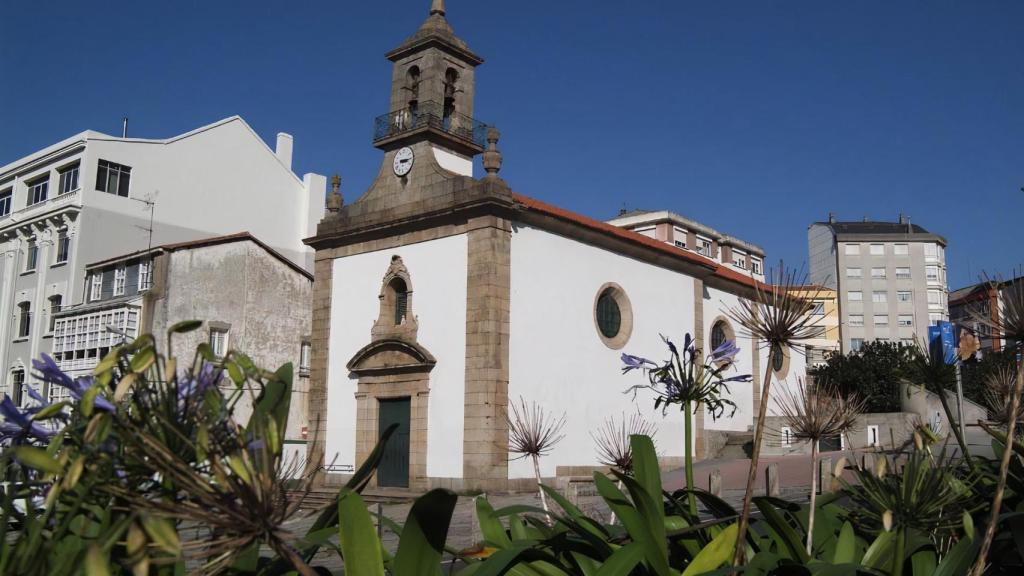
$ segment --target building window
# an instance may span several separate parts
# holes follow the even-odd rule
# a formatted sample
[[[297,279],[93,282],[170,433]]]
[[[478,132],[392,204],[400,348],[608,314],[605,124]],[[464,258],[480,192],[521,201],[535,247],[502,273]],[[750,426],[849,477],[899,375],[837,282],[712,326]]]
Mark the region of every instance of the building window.
[[[83,372],[92,370],[111,348],[137,336],[139,315],[139,309],[134,307],[126,307],[117,309],[109,309],[87,314],[68,315],[55,320],[53,332],[53,357],[64,372]]]
[[[927,295],[927,301],[929,305],[936,306],[942,304],[941,292],[937,290],[928,290]]]
[[[406,320],[408,312],[408,287],[403,279],[395,277],[388,286],[394,296],[394,326],[402,325]]]
[[[726,320],[718,320],[713,325],[711,331],[711,352],[722,346],[727,341],[733,338],[733,331]]]
[[[849,326],[854,327],[864,327],[864,316],[859,314],[852,314],[848,316],[848,322]]]
[[[934,326],[944,319],[943,314],[939,313],[929,313],[929,325]]]
[[[9,215],[11,211],[12,195],[12,189],[8,189],[0,192],[0,216],[5,216]]]
[[[902,315],[902,314],[898,316],[898,325],[902,327],[908,327],[913,326],[913,315]]]
[[[621,328],[621,312],[619,307],[613,296],[611,289],[607,289],[599,296],[597,304],[597,320],[598,326],[603,336],[607,338],[613,338],[618,335]]]
[[[873,279],[886,279],[886,269],[883,267],[874,267],[871,271],[871,275]]]
[[[855,243],[846,243],[845,246],[845,255],[860,255],[860,245]]]
[[[912,302],[912,291],[897,291],[897,300],[900,302]]]
[[[25,380],[25,371],[20,368],[11,371],[10,376],[10,384],[9,389],[5,391],[16,405],[21,405],[22,393]]]
[[[864,342],[864,338],[851,338],[851,350],[855,352],[859,352],[863,348]]]
[[[822,316],[825,314],[824,307],[825,306],[824,302],[814,302],[811,310],[810,314],[816,316]]]
[[[96,190],[124,197],[128,197],[129,191],[131,168],[103,160],[100,160],[98,166]]]
[[[623,347],[630,337],[632,328],[632,310],[629,300],[624,291],[618,284],[608,283],[601,287],[594,302],[594,320],[599,336],[607,347],[614,349],[619,349]]]
[[[47,199],[48,189],[48,176],[28,184],[29,189],[28,198],[28,206],[34,205],[43,202]]]
[[[61,311],[62,303],[62,295],[54,295],[49,298],[50,308],[49,313],[48,332],[52,333],[54,331],[56,319],[56,314]]]
[[[19,321],[18,338],[26,338],[30,335],[31,325],[31,305],[28,301],[19,303]]]
[[[148,290],[151,286],[151,260],[142,260],[139,262],[138,277],[138,291],[143,291]]]
[[[674,240],[674,243],[675,247],[683,249],[687,248],[686,247],[685,242],[678,240]]]
[[[781,443],[781,447],[792,447],[793,437],[791,428],[787,426],[783,426],[780,431]]]
[[[712,255],[712,243],[710,240],[698,237],[697,242],[697,252],[702,255],[711,259]]]
[[[879,429],[878,425],[867,425],[867,442],[868,446],[879,446]]]
[[[848,291],[848,300],[852,302],[858,302],[863,300],[863,296],[861,291]]]
[[[885,255],[884,244],[870,244],[870,255]]]
[[[882,314],[880,315],[874,315],[874,320],[873,322],[875,326],[888,326],[888,315]]]
[[[872,294],[872,302],[877,303],[887,303],[887,293],[884,291],[874,291]]]
[[[926,258],[933,259],[937,259],[938,255],[938,248],[936,244],[932,243],[926,243],[924,246],[924,253]]]
[[[894,244],[894,255],[909,255],[909,248],[908,244]]]
[[[119,296],[125,294],[126,276],[126,268],[124,263],[114,270],[114,277],[113,296]]]
[[[60,195],[72,192],[79,188],[79,165],[76,164],[72,166],[61,170],[59,174],[59,187],[58,194]]]
[[[100,300],[102,293],[102,273],[98,272],[92,274],[90,292],[90,300]]]
[[[908,267],[897,267],[896,270],[896,279],[911,279],[911,269]]]
[[[310,373],[312,347],[310,342],[304,342],[301,343],[300,351],[299,370],[300,376],[306,376]]]
[[[901,345],[909,347],[914,346],[914,339],[912,338],[902,338],[901,337],[900,342]]]
[[[214,328],[210,330],[209,337],[209,343],[213,353],[217,358],[222,358],[226,355],[228,346],[228,330],[219,328]]]
[[[938,266],[931,265],[926,267],[926,280],[930,282],[939,282],[939,270]]]
[[[771,351],[771,366],[777,379],[781,381],[787,375],[789,367],[789,359],[786,350],[782,348],[776,348]]]
[[[70,248],[70,240],[67,229],[61,229],[58,234],[57,244],[56,263],[64,263],[68,261]]]
[[[28,272],[36,270],[38,258],[38,245],[36,240],[34,237],[27,240],[26,249],[25,271]]]
[[[745,254],[734,251],[732,256],[733,260],[732,264],[736,267],[742,269],[746,269],[747,265],[746,258]]]
[[[762,261],[757,258],[751,258],[751,271],[755,274],[759,275],[763,274]]]
[[[846,268],[846,276],[849,278],[862,278],[862,268]]]

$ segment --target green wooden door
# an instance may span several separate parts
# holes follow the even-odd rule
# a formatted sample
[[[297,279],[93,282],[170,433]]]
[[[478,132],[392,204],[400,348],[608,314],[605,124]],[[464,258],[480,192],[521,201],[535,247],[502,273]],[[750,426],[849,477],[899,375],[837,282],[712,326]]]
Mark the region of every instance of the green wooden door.
[[[382,432],[396,422],[399,426],[386,445],[378,470],[378,486],[383,487],[409,487],[410,423],[410,398],[401,398],[400,399],[384,400],[379,401],[379,426],[378,430]]]

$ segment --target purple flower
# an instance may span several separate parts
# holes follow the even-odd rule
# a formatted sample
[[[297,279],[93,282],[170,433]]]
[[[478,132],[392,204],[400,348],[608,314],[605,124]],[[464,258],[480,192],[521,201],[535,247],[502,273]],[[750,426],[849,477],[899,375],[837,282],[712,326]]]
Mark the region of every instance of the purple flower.
[[[644,358],[623,353],[621,359],[624,365],[622,369],[624,373],[637,369],[642,369],[646,366],[657,366],[651,361]]]
[[[40,440],[46,440],[53,436],[54,432],[48,430],[32,420],[33,411],[29,409],[19,409],[9,397],[5,396],[0,402],[0,416],[4,417],[0,425],[0,441],[11,439],[27,439],[33,437]]]
[[[44,353],[39,360],[33,360],[33,366],[37,371],[37,378],[52,385],[56,385],[67,389],[76,400],[81,400],[86,391],[95,384],[95,378],[91,376],[81,377],[73,379],[62,371],[51,357]],[[95,395],[94,408],[112,413],[117,409],[111,402],[99,395]]]
[[[733,360],[740,350],[736,345],[735,340],[726,340],[712,352],[708,359],[709,361],[716,362],[731,362]]]

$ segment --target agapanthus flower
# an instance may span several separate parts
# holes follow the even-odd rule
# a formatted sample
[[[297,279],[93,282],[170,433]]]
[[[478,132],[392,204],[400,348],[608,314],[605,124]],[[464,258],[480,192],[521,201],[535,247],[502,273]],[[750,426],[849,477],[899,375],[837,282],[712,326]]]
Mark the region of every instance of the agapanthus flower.
[[[646,366],[654,367],[656,364],[648,359],[623,353],[621,357],[623,364],[622,370],[624,374],[637,369],[642,369]]]
[[[39,360],[33,360],[32,364],[37,372],[36,376],[44,382],[67,389],[72,397],[80,401],[87,390],[95,384],[95,378],[91,376],[86,376],[73,379],[62,371],[57,365],[53,358],[44,353]],[[94,401],[94,408],[112,413],[117,409],[109,400],[97,394]]]
[[[32,417],[38,409],[26,408],[20,408],[6,395],[0,402],[0,416],[4,417],[0,425],[0,442],[11,440],[29,440],[33,439],[46,440],[53,436],[54,432],[33,421]]]

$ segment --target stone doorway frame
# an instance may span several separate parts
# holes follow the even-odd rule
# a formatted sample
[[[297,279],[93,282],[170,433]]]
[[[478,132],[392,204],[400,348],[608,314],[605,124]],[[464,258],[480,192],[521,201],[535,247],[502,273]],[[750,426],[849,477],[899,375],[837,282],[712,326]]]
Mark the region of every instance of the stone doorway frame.
[[[403,398],[408,397],[410,401],[409,481],[407,490],[420,491],[428,489],[426,468],[429,392],[429,375],[436,363],[434,357],[418,343],[397,339],[385,339],[372,342],[354,355],[347,365],[348,370],[358,378],[357,390],[355,395],[357,406],[356,441],[356,462],[361,463],[370,455],[379,437],[379,410],[380,400]],[[379,488],[376,473],[370,481],[369,487]]]

